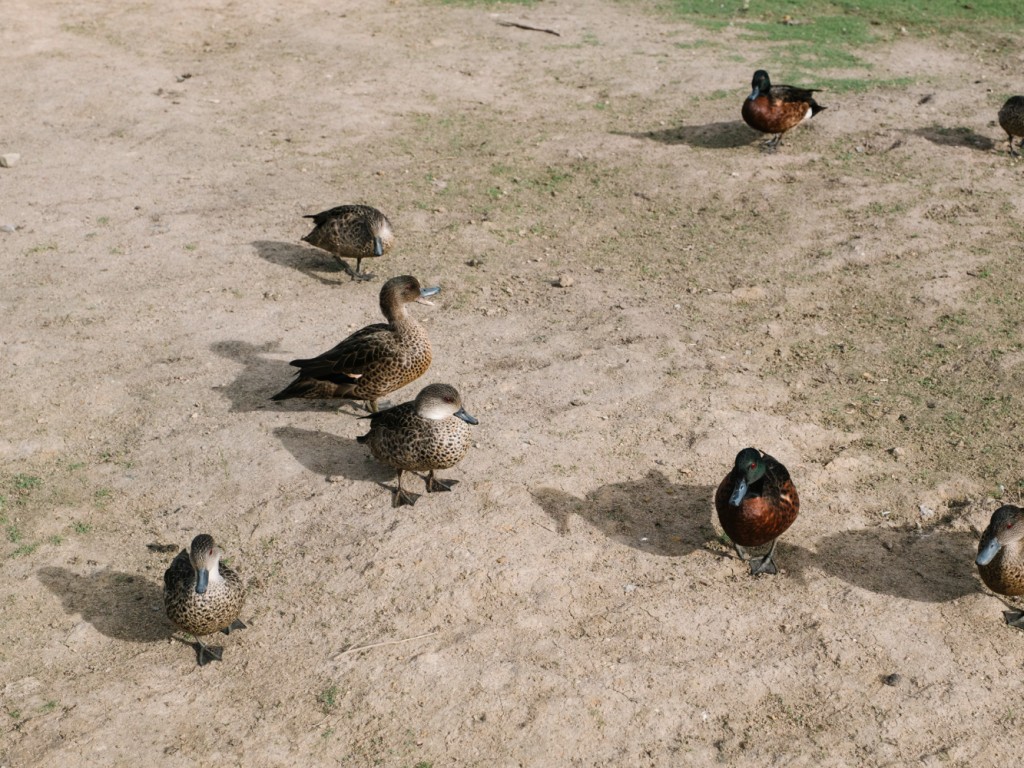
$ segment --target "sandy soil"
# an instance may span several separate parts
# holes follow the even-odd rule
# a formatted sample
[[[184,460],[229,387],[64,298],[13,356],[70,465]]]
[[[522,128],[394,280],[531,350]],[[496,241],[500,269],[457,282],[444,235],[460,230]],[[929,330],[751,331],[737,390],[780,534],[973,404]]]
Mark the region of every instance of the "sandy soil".
[[[1002,624],[1002,603],[983,589],[972,565],[979,530],[999,501],[1020,498],[1022,165],[1007,157],[994,113],[1019,84],[1020,50],[1008,40],[916,39],[882,28],[866,69],[827,73],[901,82],[865,93],[820,94],[828,109],[766,156],[738,115],[753,70],[779,52],[738,32],[698,29],[641,4],[565,1],[484,9],[410,2],[101,3],[12,0],[2,14],[0,151],[22,157],[0,173],[1,304],[0,766],[351,766],[1008,765],[1018,757],[1024,636]],[[394,476],[353,439],[366,430],[356,407],[268,401],[291,377],[287,360],[324,351],[353,329],[376,320],[380,280],[406,272],[443,287],[435,308],[413,307],[433,338],[435,361],[424,378],[390,398],[402,402],[432,380],[455,384],[480,424],[472,453],[446,476],[460,481],[452,494],[424,495],[413,508],[391,509]],[[172,554],[199,532],[213,533],[250,584],[245,631],[225,638],[225,660],[201,668],[162,615],[161,578]],[[721,538],[710,498],[739,448],[755,444],[788,464],[804,502],[800,518],[779,544],[780,576],[752,578]],[[304,214],[345,202],[370,202],[390,214],[399,239],[370,284],[351,282],[329,256],[303,245]],[[500,25],[501,20],[554,29],[561,36]]]

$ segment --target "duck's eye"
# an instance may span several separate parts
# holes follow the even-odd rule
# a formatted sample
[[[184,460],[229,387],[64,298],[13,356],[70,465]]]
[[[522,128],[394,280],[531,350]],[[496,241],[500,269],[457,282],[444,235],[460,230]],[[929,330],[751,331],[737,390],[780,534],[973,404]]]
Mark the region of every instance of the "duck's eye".
[[[755,463],[751,463],[748,468],[752,470],[756,468],[756,461]]]
[[[1013,527],[1015,523],[1011,522],[1009,523],[1007,523],[1006,528],[1009,529]]]

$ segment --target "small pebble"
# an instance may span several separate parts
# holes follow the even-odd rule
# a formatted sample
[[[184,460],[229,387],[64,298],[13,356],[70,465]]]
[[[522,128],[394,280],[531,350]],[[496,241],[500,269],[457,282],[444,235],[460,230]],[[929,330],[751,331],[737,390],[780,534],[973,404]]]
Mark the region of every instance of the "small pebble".
[[[0,154],[0,167],[11,168],[17,165],[20,161],[21,155],[17,153],[9,153],[5,154]]]
[[[882,681],[885,685],[893,687],[898,686],[901,682],[902,678],[899,673],[891,673],[891,674],[884,676]]]
[[[0,231],[7,233],[13,233],[16,231],[16,227],[11,224],[4,224],[0,226]]]
[[[921,517],[925,519],[929,519],[935,516],[935,510],[923,504],[919,505],[919,506],[919,512]]]
[[[326,477],[326,481],[329,483],[339,483],[344,481],[345,477],[342,475],[331,475]]]
[[[567,274],[559,275],[555,283],[556,287],[564,288],[568,288],[574,284],[574,278]]]

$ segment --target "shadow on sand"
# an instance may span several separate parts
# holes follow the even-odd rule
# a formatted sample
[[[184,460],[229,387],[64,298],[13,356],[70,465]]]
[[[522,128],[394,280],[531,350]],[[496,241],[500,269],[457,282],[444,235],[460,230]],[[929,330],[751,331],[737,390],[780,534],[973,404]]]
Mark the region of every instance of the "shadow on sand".
[[[286,242],[258,240],[251,242],[260,257],[271,263],[291,268],[312,279],[326,285],[335,285],[351,282],[351,268],[347,270],[327,252],[314,248]],[[318,273],[328,273],[332,277],[325,277]]]
[[[977,550],[977,536],[971,532],[934,529],[927,531],[874,528],[833,533],[821,540],[812,556],[816,565],[829,574],[858,587],[877,593],[923,602],[946,602],[981,590],[974,563]]]
[[[751,145],[759,138],[760,134],[748,127],[744,122],[739,120],[712,123],[701,125],[685,125],[662,130],[621,134],[640,139],[647,139],[670,145],[681,144],[710,149],[728,149]]]
[[[658,470],[651,470],[644,478],[605,485],[590,492],[582,499],[555,488],[542,487],[532,490],[533,498],[553,520],[559,533],[568,533],[572,516],[577,515],[615,541],[662,556],[680,556],[702,547],[721,555],[720,547],[706,547],[708,541],[717,541],[717,534],[711,522],[713,487],[698,485],[674,485]]]
[[[275,402],[271,397],[286,387],[295,377],[297,370],[287,362],[266,357],[267,353],[277,350],[279,346],[276,342],[257,345],[237,340],[225,340],[211,345],[211,350],[220,356],[241,365],[242,369],[230,384],[212,387],[231,401],[233,412],[245,412],[267,410],[288,412],[299,411],[315,411],[351,413],[358,416],[365,415],[367,411],[360,402],[342,399],[329,399],[325,400],[297,398]]]
[[[353,438],[347,438],[321,431],[288,426],[275,428],[274,434],[291,454],[306,468],[314,473],[325,477],[341,475],[355,481],[366,481],[375,482],[383,486],[385,481],[395,479],[396,472],[374,460],[366,445],[361,445]],[[369,420],[361,423],[366,427],[359,432],[364,433],[369,430]]]
[[[62,601],[64,611],[69,615],[79,614],[99,632],[108,637],[131,642],[153,642],[167,639],[176,631],[164,613],[162,584],[158,585],[138,575],[109,570],[100,571],[87,575],[81,575],[60,567],[45,567],[36,572],[42,584]]]
[[[937,145],[949,147],[965,147],[985,151],[992,151],[996,146],[996,142],[990,137],[977,133],[969,128],[963,127],[950,128],[934,125],[929,127],[915,129],[913,133]]]

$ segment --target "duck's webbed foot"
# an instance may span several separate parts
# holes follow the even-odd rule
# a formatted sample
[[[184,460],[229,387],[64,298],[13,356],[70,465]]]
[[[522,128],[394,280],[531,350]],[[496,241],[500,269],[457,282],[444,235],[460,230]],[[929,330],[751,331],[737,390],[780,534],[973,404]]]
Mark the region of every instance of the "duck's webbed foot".
[[[247,624],[245,624],[241,619],[236,619],[229,625],[225,628],[221,630],[225,635],[229,635],[233,631],[239,630],[247,628]]]
[[[454,485],[458,484],[458,480],[442,480],[435,477],[433,470],[430,470],[425,480],[427,493],[438,492],[444,492],[451,491]]]
[[[398,508],[405,505],[413,506],[418,498],[416,494],[408,493],[402,486],[402,481],[403,471],[399,469],[398,480],[398,485],[397,489],[393,494],[392,504],[393,508]]]
[[[375,274],[367,272],[362,272],[360,268],[361,266],[361,259],[357,259],[356,269],[350,272],[351,277],[356,280],[368,281],[372,280],[376,277]]]
[[[778,570],[773,558],[777,540],[776,538],[772,543],[768,553],[761,557],[750,559],[751,575],[770,574],[777,574]]]
[[[204,666],[208,663],[222,660],[223,648],[219,646],[208,646],[201,641],[197,636],[196,639],[197,662],[199,666]]]
[[[1018,629],[1024,631],[1024,612],[1013,610],[1003,611],[1004,618],[1007,625]]]

